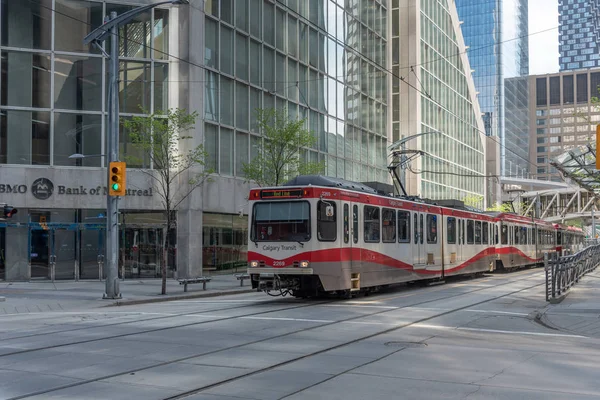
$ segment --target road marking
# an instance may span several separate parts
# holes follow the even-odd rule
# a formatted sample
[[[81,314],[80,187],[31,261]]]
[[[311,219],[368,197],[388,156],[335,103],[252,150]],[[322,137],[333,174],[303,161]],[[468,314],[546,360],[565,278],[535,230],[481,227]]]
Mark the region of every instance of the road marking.
[[[242,300],[227,300],[223,299],[221,300],[177,300],[169,302],[171,303],[224,303],[231,302],[229,303],[244,302],[253,302],[257,303],[273,301],[271,299],[261,300],[252,300],[248,299]],[[160,304],[159,302],[160,305],[169,305],[165,303]]]
[[[585,338],[587,338],[586,336],[566,334],[545,333],[539,332],[518,331],[514,331],[500,330],[479,328],[457,327],[416,323],[411,326],[413,327],[428,328],[432,329],[449,330],[459,330],[479,332],[494,333],[506,334],[539,336],[556,337]]]
[[[503,311],[489,310],[488,310],[468,309],[466,310],[462,310],[466,312],[487,313],[504,314],[508,315],[523,316],[527,316],[530,314],[524,313],[520,313]]]
[[[330,320],[326,320],[304,319],[296,318],[274,317],[269,317],[249,316],[244,316],[239,318],[242,319],[264,320],[275,320],[286,321],[307,322],[329,323],[338,322],[336,321]]]
[[[46,312],[34,312],[20,313],[6,314],[0,315],[0,317],[20,316],[39,315],[46,315],[50,314],[55,315],[83,315],[81,316],[90,315],[108,315],[115,314],[138,315],[176,315],[174,314],[166,313],[144,312],[133,311],[129,312],[124,312],[112,311],[102,312],[82,311],[78,312],[74,311],[73,312],[63,311],[48,311]]]
[[[360,303],[356,303],[352,302],[354,303],[338,304],[334,304],[322,305],[325,307],[342,307],[363,308],[370,308],[389,309],[397,309],[401,307],[389,306],[385,306],[367,305],[363,305]]]
[[[490,329],[476,328],[458,327],[457,330],[475,331],[495,333],[512,334],[530,335],[537,336],[565,337],[578,338],[587,338],[586,336],[566,334],[543,333],[539,332],[515,331],[496,330]]]
[[[372,322],[354,321],[342,321],[341,323],[353,324],[372,325],[395,325],[391,323],[376,322]]]

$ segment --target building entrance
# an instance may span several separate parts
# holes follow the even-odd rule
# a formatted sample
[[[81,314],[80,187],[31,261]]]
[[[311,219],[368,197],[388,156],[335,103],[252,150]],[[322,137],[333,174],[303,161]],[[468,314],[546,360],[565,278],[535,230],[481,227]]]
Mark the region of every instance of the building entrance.
[[[71,229],[62,229],[50,228],[44,227],[42,223],[40,227],[32,227],[30,237],[30,253],[31,279],[51,279],[54,270],[54,278],[58,280],[63,279],[75,279],[76,257],[76,231]]]

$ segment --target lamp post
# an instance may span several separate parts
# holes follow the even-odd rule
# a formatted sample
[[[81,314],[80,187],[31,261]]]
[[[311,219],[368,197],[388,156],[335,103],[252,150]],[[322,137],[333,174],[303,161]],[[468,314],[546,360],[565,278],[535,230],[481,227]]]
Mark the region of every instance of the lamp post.
[[[92,44],[97,46],[110,61],[109,65],[108,124],[107,147],[107,184],[109,184],[110,174],[108,166],[113,162],[118,161],[119,121],[118,75],[119,71],[119,42],[118,32],[119,28],[127,24],[136,16],[157,6],[167,4],[189,4],[188,0],[170,0],[135,8],[120,15],[115,12],[111,12],[110,17],[106,18],[104,24],[91,32],[83,39],[84,44]],[[118,197],[110,195],[107,190],[106,258],[107,262],[106,276],[106,286],[103,298],[108,299],[116,299],[121,298],[118,276]],[[110,55],[105,52],[101,44],[110,37],[111,42],[110,49]]]

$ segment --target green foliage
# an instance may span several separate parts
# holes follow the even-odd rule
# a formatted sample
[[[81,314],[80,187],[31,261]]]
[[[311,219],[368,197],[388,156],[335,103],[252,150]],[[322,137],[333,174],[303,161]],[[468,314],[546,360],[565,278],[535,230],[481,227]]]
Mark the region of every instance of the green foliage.
[[[484,197],[480,195],[468,195],[464,197],[463,196],[462,200],[465,205],[466,206],[479,209],[483,209]]]
[[[307,162],[302,160],[299,153],[301,148],[309,148],[316,143],[316,139],[311,132],[304,128],[305,120],[294,120],[290,118],[286,111],[271,109],[257,109],[257,123],[263,138],[257,150],[257,155],[248,163],[243,163],[242,168],[247,183],[252,180],[260,186],[278,186],[289,178],[297,175],[320,174],[324,172],[324,163]]]
[[[496,202],[495,204],[487,208],[487,211],[491,211],[500,212],[504,213],[513,212],[512,205],[509,203],[502,203]]]
[[[140,170],[152,179],[154,191],[161,199],[164,209],[166,224],[166,233],[176,226],[176,219],[173,212],[193,191],[204,183],[213,171],[205,168],[207,154],[202,145],[187,146],[192,137],[185,135],[194,128],[198,116],[198,112],[189,113],[182,109],[169,109],[166,114],[157,113],[146,116],[137,116],[130,119],[123,119],[122,122],[138,155],[130,155],[125,158],[126,162],[142,166],[143,159],[149,160],[153,168]],[[162,277],[162,294],[166,294],[166,280],[167,250],[163,250]],[[170,249],[169,234],[164,234],[164,249]]]

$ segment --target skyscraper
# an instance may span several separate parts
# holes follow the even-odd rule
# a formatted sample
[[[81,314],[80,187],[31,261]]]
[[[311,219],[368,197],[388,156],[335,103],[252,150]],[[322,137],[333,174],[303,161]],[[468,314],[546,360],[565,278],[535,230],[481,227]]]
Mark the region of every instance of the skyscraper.
[[[600,40],[600,0],[559,0],[559,11],[560,71],[564,71],[596,67],[600,66],[600,54],[598,54],[597,47]]]
[[[462,22],[462,30],[465,42],[468,47],[468,55],[474,78],[487,136],[498,136],[501,146],[501,170],[504,175],[507,171],[506,158],[520,150],[515,142],[506,140],[505,123],[505,79],[529,75],[528,51],[528,0],[456,0],[457,11]],[[517,94],[516,104],[524,104],[527,100],[527,91]],[[527,171],[529,165],[523,160],[520,167]]]
[[[486,175],[486,142],[484,127],[462,35],[455,6],[452,0],[434,0],[420,1],[412,0],[404,3],[392,2],[392,43],[402,43],[392,47],[392,66],[394,73],[392,88],[392,132],[393,142],[420,134],[408,142],[409,149],[419,149],[425,152],[408,169],[406,186],[408,193],[432,199],[453,199],[479,198],[481,207],[488,188]]]

